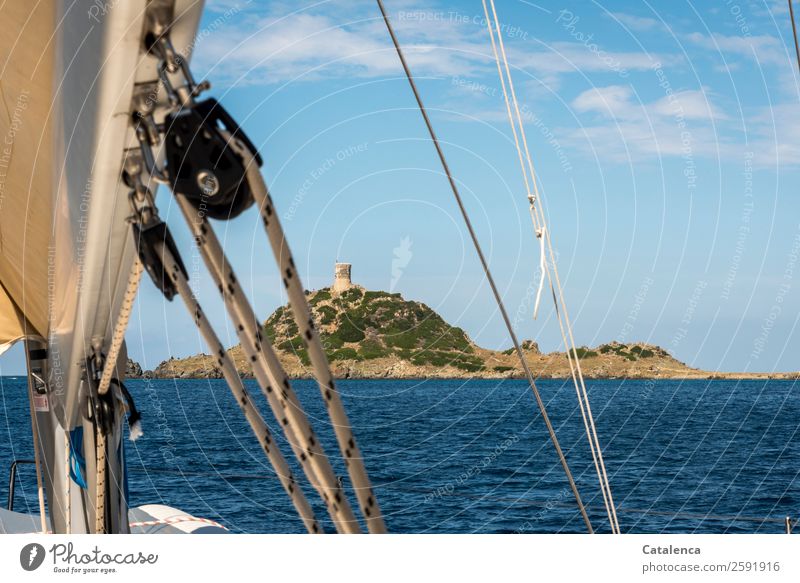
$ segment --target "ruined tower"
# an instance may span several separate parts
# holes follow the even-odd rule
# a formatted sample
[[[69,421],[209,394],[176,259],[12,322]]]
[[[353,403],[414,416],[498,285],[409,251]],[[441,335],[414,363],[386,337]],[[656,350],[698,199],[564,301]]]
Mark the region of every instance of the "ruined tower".
[[[335,265],[335,274],[333,286],[332,290],[336,293],[341,293],[350,289],[353,287],[351,279],[351,271],[352,265],[349,263],[337,263]]]

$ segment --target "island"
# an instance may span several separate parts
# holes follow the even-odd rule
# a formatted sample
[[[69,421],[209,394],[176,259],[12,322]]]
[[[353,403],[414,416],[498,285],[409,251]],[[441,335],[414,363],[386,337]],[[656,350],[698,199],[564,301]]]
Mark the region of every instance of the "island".
[[[350,281],[350,264],[337,264],[333,286],[306,293],[334,374],[338,378],[351,379],[474,378],[522,378],[524,374],[514,348],[500,351],[483,348],[475,344],[463,329],[449,324],[425,303],[405,299],[398,293],[368,290]],[[659,346],[640,342],[625,343],[609,342],[598,346],[576,348],[574,356],[579,361],[584,377],[592,379],[749,378],[799,378],[800,373],[749,373],[709,372],[687,366]],[[273,312],[264,324],[265,335],[269,338],[287,374],[292,378],[312,378],[312,373],[307,353],[289,308],[283,305]],[[152,371],[143,371],[136,362],[129,362],[128,377],[148,376],[154,378],[223,378],[215,359],[204,353],[183,358],[171,358],[161,363]],[[536,342],[526,339],[521,345],[524,357],[537,378],[569,378],[572,374],[566,352],[541,352]],[[241,347],[237,345],[228,350],[242,377],[252,378],[252,371]]]

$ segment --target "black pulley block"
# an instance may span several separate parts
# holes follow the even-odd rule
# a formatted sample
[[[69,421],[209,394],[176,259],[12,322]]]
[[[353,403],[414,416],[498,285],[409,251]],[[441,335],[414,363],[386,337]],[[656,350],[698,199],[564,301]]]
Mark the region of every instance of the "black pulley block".
[[[185,195],[199,211],[212,218],[224,220],[236,217],[253,203],[253,197],[246,176],[245,161],[229,146],[219,129],[224,129],[243,143],[252,152],[260,168],[262,161],[254,146],[228,112],[214,99],[207,99],[167,116],[165,123],[166,169],[174,192]]]
[[[183,275],[188,279],[188,274],[166,223],[159,220],[155,220],[146,225],[136,223],[132,225],[134,241],[140,260],[156,286],[170,302],[177,293],[177,290],[166,270],[172,267],[163,265],[162,256],[157,251],[156,243],[161,243],[165,245],[175,259]]]

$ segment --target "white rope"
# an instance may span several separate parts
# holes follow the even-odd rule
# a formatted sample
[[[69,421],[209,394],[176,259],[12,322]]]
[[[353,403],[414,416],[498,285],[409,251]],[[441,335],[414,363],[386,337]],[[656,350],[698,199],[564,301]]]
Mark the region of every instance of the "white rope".
[[[334,471],[270,342],[264,335],[254,312],[211,225],[183,194],[176,194],[176,198],[196,241],[211,276],[223,297],[224,303],[239,337],[240,343],[251,366],[257,381],[289,443],[309,481],[325,502],[334,524],[340,532],[360,532],[359,527]]]
[[[239,375],[232,360],[214,331],[199,303],[195,298],[188,282],[175,258],[165,244],[157,242],[156,250],[163,259],[165,270],[175,286],[209,349],[220,369],[234,397],[272,465],[278,477],[310,534],[322,532],[309,503],[296,481],[288,465],[270,431],[254,404]]]
[[[320,493],[327,506],[334,524],[339,532],[360,533],[360,526],[328,460],[274,351],[262,332],[253,310],[246,298],[215,234],[203,214],[198,213],[182,194],[174,193],[194,235],[205,262],[222,296],[227,310],[237,330],[241,344],[252,366],[256,379],[288,441],[313,487]],[[245,388],[233,362],[206,318],[172,252],[162,242],[158,246],[164,265],[171,266],[171,278],[211,352],[215,357],[225,379],[307,528],[311,533],[322,533],[321,529],[306,498],[296,483],[287,463]],[[144,197],[149,199],[149,206],[153,207],[152,197]]]
[[[349,420],[337,388],[305,295],[291,252],[264,180],[251,152],[236,140],[232,140],[233,147],[244,159],[247,169],[247,179],[261,214],[263,224],[287,293],[291,310],[303,341],[332,424],[337,441],[349,473],[352,485],[370,533],[386,533],[386,527]]]
[[[119,313],[113,331],[108,351],[104,358],[102,375],[97,388],[99,395],[105,395],[108,390],[116,368],[116,364],[124,339],[140,283],[143,267],[138,255],[134,260],[129,276]]]
[[[589,402],[579,360],[573,364],[572,358],[575,354],[575,345],[565,303],[549,232],[544,231],[544,235],[553,265],[551,280],[555,282],[554,301],[558,289],[562,311],[558,310],[558,301],[556,307],[559,318],[559,323],[581,411],[594,462],[597,472],[612,531],[618,533],[619,528],[610,488]],[[499,43],[524,149],[535,198],[539,199],[538,187],[521,116],[505,51],[494,1],[490,0]],[[544,211],[535,205],[531,205],[531,213],[535,229],[545,227]],[[503,82],[504,95],[509,116],[515,135],[515,142],[521,162],[522,156],[508,100],[508,93]],[[490,33],[499,71],[500,66],[491,26],[489,25]],[[485,0],[483,0],[484,8],[488,24],[490,21]],[[522,168],[527,188],[528,184],[527,173],[523,164]],[[563,312],[564,323],[560,320]],[[501,82],[503,77],[501,72]]]
[[[495,6],[494,0],[489,0],[492,8],[492,18],[490,18],[486,0],[482,0],[488,28],[504,96],[507,111],[527,191],[532,192],[530,210],[535,232],[541,233],[542,245],[546,245],[552,262],[552,275],[547,269],[547,274],[550,279],[563,342],[567,351],[567,356],[588,440],[610,524],[612,533],[620,532],[608,478],[591,410],[579,360],[575,351],[575,344],[559,277],[550,235],[547,229],[543,210],[533,202],[540,199],[537,181],[518,104],[502,37],[500,25]],[[505,70],[505,77],[501,68],[497,47],[498,43]],[[517,122],[515,122],[508,96],[510,90]],[[523,147],[520,149],[520,140],[517,134],[517,123]],[[558,311],[557,290],[562,309]],[[496,43],[492,22],[496,31],[497,39]],[[506,86],[506,78],[508,82],[508,90]]]
[[[97,391],[99,395],[104,395],[108,392],[112,378],[116,369],[117,361],[124,339],[141,279],[143,266],[138,256],[134,258],[120,309],[113,331],[108,351],[103,361],[103,368]],[[105,533],[105,521],[106,505],[105,500],[106,464],[106,438],[101,427],[96,425],[95,509],[95,533]]]
[[[538,231],[536,232],[536,236],[539,241],[540,247],[540,278],[536,295],[533,313],[533,320],[537,318],[546,275],[546,256],[544,238],[544,226]]]
[[[613,503],[603,460],[597,437],[579,362],[572,363],[575,348],[567,313],[549,233],[545,232],[545,237],[553,264],[553,275],[549,278],[556,283],[553,294],[559,319],[559,324],[579,403],[602,493],[608,514],[612,532],[619,532],[615,509]],[[538,187],[521,116],[506,55],[496,11],[493,0],[490,0],[499,43],[524,149],[535,198],[539,198]],[[544,215],[537,205],[531,205],[531,214],[535,229],[540,229],[545,223]],[[558,310],[555,287],[558,289],[569,338],[569,342],[561,318],[563,313]],[[504,96],[511,123],[514,129],[514,124],[508,100],[508,94],[503,83]],[[523,155],[519,149],[519,142],[514,138],[521,161]],[[499,68],[499,61],[492,34],[495,55]],[[490,21],[484,0],[484,8],[488,22]],[[527,174],[523,165],[523,175]]]
[[[106,532],[105,523],[105,511],[106,455],[106,438],[100,423],[96,423],[95,430],[96,473],[95,486],[95,534],[103,534]]]

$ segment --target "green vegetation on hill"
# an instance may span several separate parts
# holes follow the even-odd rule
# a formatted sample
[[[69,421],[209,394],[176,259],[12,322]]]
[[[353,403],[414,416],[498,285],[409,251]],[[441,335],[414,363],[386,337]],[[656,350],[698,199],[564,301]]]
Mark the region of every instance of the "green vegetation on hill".
[[[365,291],[357,286],[337,296],[328,288],[309,293],[308,297],[315,321],[319,327],[324,347],[331,361],[344,360],[362,361],[395,356],[416,365],[451,366],[474,373],[484,368],[483,360],[475,355],[475,347],[463,330],[449,325],[424,303],[404,300],[400,294],[377,291]],[[290,311],[282,306],[272,314],[265,324],[265,333],[280,350],[296,354],[304,364],[308,364],[308,355]]]
[[[328,288],[306,293],[334,374],[340,378],[520,378],[525,374],[514,349],[499,351],[477,347],[462,329],[449,324],[424,303],[406,300],[399,294],[354,287],[340,295]],[[705,378],[711,374],[688,367],[671,357],[664,349],[650,344],[610,342],[596,347],[583,346],[575,349],[575,356],[582,362],[582,369],[587,378]],[[265,334],[276,349],[283,368],[291,378],[308,377],[310,363],[305,342],[288,306],[276,309],[264,325]],[[170,359],[161,363],[151,374],[158,378],[216,378],[222,376],[214,357],[202,354],[180,359]],[[573,372],[564,352],[542,353],[534,340],[522,340],[520,347],[529,368],[542,378],[569,378]],[[228,350],[242,376],[252,376],[251,360],[240,345]]]
[[[608,354],[612,353],[631,361],[636,361],[643,359],[652,358],[656,356],[663,357],[669,357],[668,353],[659,347],[653,346],[642,346],[634,344],[629,345],[613,342],[614,343],[600,345],[597,349],[601,354]],[[580,356],[581,348],[577,349],[580,358],[584,358],[588,356]],[[595,357],[598,354],[594,352]]]

